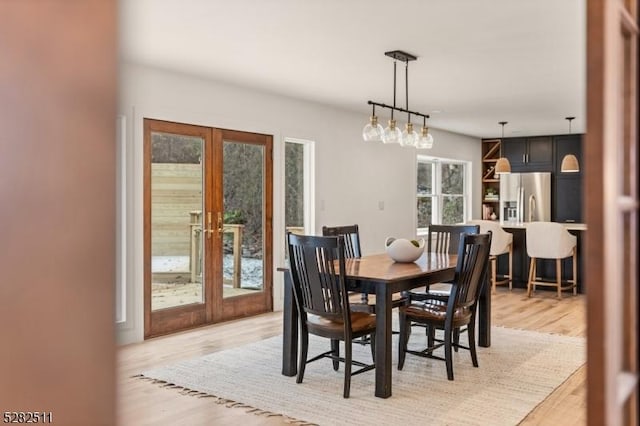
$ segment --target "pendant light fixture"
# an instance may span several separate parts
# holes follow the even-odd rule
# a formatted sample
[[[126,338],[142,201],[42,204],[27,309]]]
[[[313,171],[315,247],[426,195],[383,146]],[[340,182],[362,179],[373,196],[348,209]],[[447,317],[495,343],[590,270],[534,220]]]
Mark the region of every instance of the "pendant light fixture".
[[[561,165],[561,173],[575,173],[580,172],[579,163],[575,155],[571,154],[566,154],[563,158]],[[571,121],[576,117],[568,117],[564,118],[569,121],[569,134],[571,134]]]
[[[427,118],[423,117],[423,125],[421,131],[420,137],[416,144],[416,148],[421,149],[431,149],[434,141],[433,136],[429,133],[428,128],[426,125],[426,119]]]
[[[511,167],[508,159],[502,156],[501,151],[502,153],[502,144],[504,140],[504,127],[507,123],[506,121],[502,121],[498,123],[502,126],[502,137],[500,143],[500,156],[496,163],[495,168],[495,174],[501,175],[502,174],[507,174],[511,173]]]
[[[405,130],[402,133],[402,138],[399,145],[406,147],[416,147],[419,137],[418,133],[414,130],[411,121],[411,112],[407,113],[408,119]],[[407,111],[409,107],[408,104],[408,60],[405,63],[405,108]]]
[[[433,138],[430,134],[426,125],[426,120],[429,116],[419,112],[408,110],[408,66],[409,62],[417,59],[417,57],[408,53],[398,50],[385,52],[385,55],[394,59],[393,86],[393,106],[371,101],[367,101],[373,108],[373,113],[368,124],[363,129],[363,140],[368,141],[381,141],[386,144],[398,143],[402,146],[422,148],[430,148],[433,144]],[[397,60],[405,62],[405,108],[396,107]],[[375,106],[391,109],[391,118],[388,125],[384,130],[378,122],[378,119],[375,114]],[[407,113],[408,120],[404,132],[400,130],[394,117],[394,111],[404,112]],[[415,131],[411,122],[411,116],[418,116],[423,118],[423,125],[420,135]]]
[[[382,136],[384,132],[383,128],[378,122],[377,116],[375,114],[375,105],[373,105],[373,110],[372,115],[370,118],[370,123],[365,126],[362,133],[364,141],[378,142],[382,142]]]
[[[393,69],[393,76],[394,80],[393,85],[393,108],[391,111],[391,118],[388,123],[388,126],[384,130],[382,137],[382,141],[386,144],[397,143],[402,144],[402,134],[401,130],[397,127],[396,122],[394,118],[394,111],[396,108],[396,77],[397,61],[394,56]]]

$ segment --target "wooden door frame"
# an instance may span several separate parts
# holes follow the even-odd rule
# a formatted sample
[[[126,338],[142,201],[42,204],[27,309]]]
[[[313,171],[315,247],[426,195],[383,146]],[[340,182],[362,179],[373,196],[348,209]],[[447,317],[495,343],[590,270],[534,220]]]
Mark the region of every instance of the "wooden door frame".
[[[273,137],[269,135],[216,128],[144,118],[144,168],[143,172],[144,192],[143,196],[144,234],[144,337],[148,338],[194,327],[253,315],[273,311]],[[211,278],[203,283],[204,299],[202,304],[190,304],[152,312],[151,302],[151,141],[151,131],[178,134],[203,138],[204,143],[203,150],[204,171],[203,180],[205,188],[223,188],[222,173],[216,173],[223,169],[223,144],[225,140],[262,146],[264,147],[263,166],[264,197],[263,228],[263,290],[254,294],[249,294],[226,298],[222,298],[222,286],[214,285],[215,281]],[[222,277],[222,244],[210,244],[208,261],[202,265],[206,277]],[[203,221],[209,212],[216,218],[218,213],[223,214],[222,190],[203,194]],[[222,238],[221,234],[213,233],[211,238]]]
[[[264,146],[263,167],[264,197],[263,228],[264,232],[263,239],[264,243],[263,258],[263,291],[255,294],[241,295],[225,299],[221,297],[216,298],[216,304],[213,311],[213,322],[241,318],[273,310],[273,137],[269,135],[224,129],[213,129],[214,148],[220,152],[214,152],[214,167],[223,167],[223,144],[225,140],[255,145]],[[222,200],[220,200],[220,211],[223,211]],[[213,183],[222,186],[224,182]],[[214,270],[214,273],[221,273],[221,271]]]
[[[144,149],[143,191],[144,251],[143,261],[144,275],[144,337],[148,338],[182,329],[190,328],[195,326],[207,324],[210,320],[206,307],[206,300],[201,304],[190,304],[152,312],[151,300],[152,296],[151,289],[151,200],[151,132],[154,131],[199,137],[203,139],[203,153],[212,147],[211,129],[208,127],[144,118]],[[203,195],[204,211],[211,211],[211,198]],[[203,179],[206,183],[210,178],[211,169],[205,162]],[[203,294],[210,296],[211,292],[205,291],[203,282]],[[202,155],[206,162],[207,156]]]
[[[587,4],[587,126],[585,150],[585,216],[589,228],[585,240],[586,265],[588,359],[587,380],[587,416],[589,425],[606,425],[638,424],[638,248],[637,244],[638,218],[638,116],[638,0],[589,0]],[[637,34],[630,36],[636,50],[630,57],[629,63],[624,62],[624,30]],[[630,162],[631,180],[631,194],[625,194],[622,188],[625,159]],[[631,231],[625,234],[624,224],[621,218],[628,213]],[[625,237],[632,241],[628,248],[624,246]],[[631,152],[623,151],[627,142]],[[630,70],[619,69],[628,66]]]

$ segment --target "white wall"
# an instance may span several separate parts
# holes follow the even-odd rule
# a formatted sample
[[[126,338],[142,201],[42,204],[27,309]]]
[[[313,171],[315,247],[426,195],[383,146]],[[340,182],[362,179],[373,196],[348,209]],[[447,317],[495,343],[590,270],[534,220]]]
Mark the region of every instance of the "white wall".
[[[143,339],[143,139],[143,117],[269,134],[274,136],[274,266],[282,265],[284,219],[283,214],[283,145],[285,136],[315,141],[316,229],[318,233],[323,225],[358,223],[361,231],[361,241],[364,253],[381,252],[386,236],[415,236],[415,178],[416,150],[378,143],[368,144],[362,141],[361,132],[371,110],[363,100],[362,113],[340,110],[333,107],[293,99],[204,79],[131,64],[122,64],[120,77],[119,115],[126,115],[128,156],[126,167],[128,208],[126,222],[127,284],[127,320],[118,327],[118,341],[125,344]],[[471,161],[474,179],[472,203],[473,218],[480,215],[481,148],[479,139],[435,129],[431,129],[435,140],[433,150],[424,150],[424,154]],[[274,282],[274,309],[282,309],[282,275],[275,271]],[[378,208],[380,201],[384,202],[384,211]]]

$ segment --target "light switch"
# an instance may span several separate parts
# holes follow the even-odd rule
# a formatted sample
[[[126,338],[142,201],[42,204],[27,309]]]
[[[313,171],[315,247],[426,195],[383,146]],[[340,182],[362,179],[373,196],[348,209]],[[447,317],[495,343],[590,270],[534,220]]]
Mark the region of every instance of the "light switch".
[[[378,204],[378,209],[382,211],[383,209],[384,211],[384,201],[379,201]]]

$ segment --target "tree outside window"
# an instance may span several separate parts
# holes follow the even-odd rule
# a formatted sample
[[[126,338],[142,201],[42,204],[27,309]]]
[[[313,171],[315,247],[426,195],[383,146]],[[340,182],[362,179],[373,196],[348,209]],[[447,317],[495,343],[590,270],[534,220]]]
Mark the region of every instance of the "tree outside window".
[[[466,180],[467,164],[463,162],[433,158],[419,157],[417,165],[417,227],[419,233],[424,232],[430,224],[454,224],[464,222],[467,203]]]

